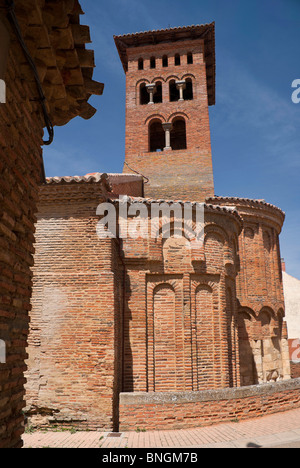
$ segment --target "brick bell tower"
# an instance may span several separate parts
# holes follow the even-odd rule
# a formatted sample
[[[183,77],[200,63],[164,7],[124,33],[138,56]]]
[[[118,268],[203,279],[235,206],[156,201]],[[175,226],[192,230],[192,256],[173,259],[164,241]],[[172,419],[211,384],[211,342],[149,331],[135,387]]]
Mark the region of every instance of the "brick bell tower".
[[[145,197],[180,200],[203,201],[208,197],[214,196],[213,174],[208,105],[215,105],[215,24],[211,24],[145,32],[114,37],[115,41],[126,75],[126,144],[124,173],[137,172],[150,179],[145,185]]]

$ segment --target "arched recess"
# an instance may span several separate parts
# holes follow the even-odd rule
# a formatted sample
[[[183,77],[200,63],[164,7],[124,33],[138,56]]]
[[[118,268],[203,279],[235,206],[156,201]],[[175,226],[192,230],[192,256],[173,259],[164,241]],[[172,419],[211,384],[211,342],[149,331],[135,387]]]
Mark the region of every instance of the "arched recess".
[[[153,334],[154,350],[153,369],[154,391],[171,391],[176,389],[176,345],[175,322],[175,292],[172,286],[164,283],[156,286],[153,292]]]
[[[163,150],[165,146],[165,132],[162,125],[162,121],[157,118],[153,118],[149,123],[149,127],[148,125],[149,130],[148,135],[149,133],[149,152],[152,152],[163,151]]]
[[[239,353],[240,375],[241,386],[254,385],[258,383],[258,377],[257,370],[254,357],[255,351],[253,347],[254,340],[255,336],[255,325],[256,319],[254,311],[247,308],[245,308],[240,310],[237,317],[238,327]]]
[[[263,376],[263,381],[265,382],[281,380],[283,374],[283,367],[281,343],[278,334],[278,319],[271,307],[263,307],[258,316],[258,321],[261,337],[261,353]]]
[[[207,267],[211,269],[215,269],[222,270],[224,265],[224,256],[225,238],[219,233],[221,232],[216,232],[212,229],[208,229],[205,234],[204,247]]]
[[[242,236],[242,256],[241,254],[242,262],[242,269],[243,281],[241,281],[241,285],[243,289],[243,293],[247,296],[252,288],[252,284],[255,284],[257,275],[256,261],[255,248],[255,232],[254,228],[249,226],[245,226]]]
[[[200,391],[200,390],[214,387],[214,347],[213,324],[213,289],[207,284],[199,284],[195,291],[195,340],[196,348],[195,352],[196,364],[196,370],[197,390]]]
[[[173,237],[172,235],[168,238],[163,240],[163,251],[164,271],[173,271],[179,273],[186,271],[190,271],[192,266],[191,255],[191,244],[184,236],[180,237]]]
[[[272,318],[273,313],[271,309],[265,308],[263,308],[260,312],[258,316],[257,320],[259,324],[261,339],[268,338],[270,338],[272,334],[271,323],[273,316]]]
[[[265,230],[263,232],[264,260],[265,276],[265,281],[267,293],[269,297],[273,297],[273,281],[274,271],[272,259],[272,238],[269,232]]]
[[[184,118],[182,117],[175,117],[172,121],[171,140],[171,144],[172,150],[183,150],[187,148],[186,127],[186,122]]]

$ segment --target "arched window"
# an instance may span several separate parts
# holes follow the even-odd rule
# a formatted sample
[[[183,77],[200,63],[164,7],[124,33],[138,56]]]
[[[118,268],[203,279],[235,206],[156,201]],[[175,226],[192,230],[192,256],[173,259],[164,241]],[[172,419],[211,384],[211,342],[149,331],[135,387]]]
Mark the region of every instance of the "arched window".
[[[186,139],[186,123],[184,118],[182,117],[178,117],[173,120],[172,124],[173,124],[171,132],[171,144],[172,150],[182,150],[187,148]]]
[[[178,89],[177,88],[176,82],[175,80],[171,80],[169,83],[169,90],[170,102],[174,102],[179,100],[180,94]]]
[[[191,78],[188,78],[184,81],[186,81],[186,86],[183,93],[184,100],[193,100],[193,83]]]
[[[146,84],[144,83],[143,82],[140,86],[140,105],[144,105],[149,103],[150,97],[146,87]]]
[[[150,67],[151,69],[155,69],[156,67],[156,61],[155,57],[151,57],[150,60]]]
[[[164,55],[162,59],[162,66],[164,67],[168,67],[168,59],[167,55]]]
[[[175,57],[175,66],[180,66],[181,62],[181,59],[179,54],[176,54]]]
[[[187,64],[193,64],[193,55],[190,51],[187,55]]]
[[[143,58],[140,58],[138,61],[138,70],[143,70],[144,68],[144,62]]]
[[[157,82],[155,83],[156,87],[156,90],[154,94],[153,99],[154,103],[162,103],[162,84],[161,82]]]
[[[156,119],[150,122],[149,127],[149,150],[150,152],[163,151],[163,150],[165,146],[165,132],[163,128],[162,123],[160,120]]]

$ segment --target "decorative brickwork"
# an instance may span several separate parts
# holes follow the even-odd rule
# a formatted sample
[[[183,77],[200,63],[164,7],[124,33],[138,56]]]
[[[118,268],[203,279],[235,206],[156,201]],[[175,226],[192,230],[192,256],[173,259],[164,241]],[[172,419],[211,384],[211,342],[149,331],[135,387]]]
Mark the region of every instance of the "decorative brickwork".
[[[208,106],[214,103],[214,24],[129,35],[115,38],[126,75],[126,155],[123,175],[90,174],[86,176],[49,179],[41,189],[34,272],[26,409],[30,424],[41,426],[59,424],[110,430],[144,428],[176,428],[260,415],[266,412],[280,411],[299,404],[299,382],[291,383],[281,272],[279,241],[284,215],[279,209],[260,200],[214,197]],[[194,231],[200,201],[204,202],[203,243],[198,243],[188,235],[183,224],[185,210],[190,209],[188,228]],[[107,211],[116,211],[115,236],[99,240],[97,230]],[[137,213],[143,212],[145,235],[136,236]],[[166,210],[163,215],[153,210],[160,203]],[[124,219],[128,217],[128,233],[124,235]]]
[[[214,195],[213,175],[208,107],[209,104],[208,90],[215,92],[210,80],[214,80],[214,64],[207,59],[208,51],[212,48],[210,58],[214,55],[213,41],[214,37],[214,24],[192,29],[186,28],[155,32],[151,34],[142,33],[131,36],[116,37],[115,41],[120,53],[126,73],[126,162],[130,167],[150,179],[145,188],[146,197],[204,201],[206,197]],[[148,103],[148,93],[152,97],[153,92],[153,102]],[[169,139],[165,139],[165,130],[170,132]],[[151,125],[155,125],[155,134],[151,134]],[[139,69],[139,62],[143,59],[143,69]],[[124,172],[128,172],[128,167],[125,163]],[[215,102],[212,96],[209,102]],[[167,57],[167,64],[162,60]],[[179,63],[175,63],[178,56]]]
[[[285,216],[281,210],[261,200],[252,200],[224,197],[215,197],[208,200],[212,204],[234,207],[242,217],[244,228],[239,240],[240,265],[237,280],[237,298],[239,302],[239,329],[240,343],[241,385],[251,385],[290,377],[289,353],[286,324],[284,320],[284,302],[279,237]]]

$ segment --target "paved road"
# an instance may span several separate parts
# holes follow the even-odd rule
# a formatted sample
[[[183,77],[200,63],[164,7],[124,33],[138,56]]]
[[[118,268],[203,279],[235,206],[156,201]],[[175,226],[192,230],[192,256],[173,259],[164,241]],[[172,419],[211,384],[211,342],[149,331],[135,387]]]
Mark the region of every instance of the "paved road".
[[[118,434],[103,432],[55,432],[51,431],[27,433],[23,435],[24,448],[41,448],[45,447],[54,448],[153,448],[281,448],[300,448],[300,409],[284,412],[245,421],[225,423],[211,426],[183,430],[138,432],[125,432]]]

